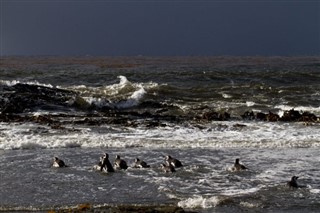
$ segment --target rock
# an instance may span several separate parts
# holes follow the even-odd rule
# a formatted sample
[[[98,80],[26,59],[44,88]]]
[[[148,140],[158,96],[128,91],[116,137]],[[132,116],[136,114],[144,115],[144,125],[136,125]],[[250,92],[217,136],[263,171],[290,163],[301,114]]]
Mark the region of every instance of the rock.
[[[254,120],[255,119],[255,115],[254,115],[253,111],[247,111],[242,115],[240,116],[245,120]]]
[[[19,113],[36,111],[40,109],[51,110],[55,110],[58,108],[63,109],[64,107],[67,111],[70,106],[68,105],[68,101],[74,97],[75,93],[71,91],[48,87],[38,85],[22,84],[19,83],[11,87],[2,88],[3,91],[0,102],[0,113]]]
[[[317,116],[309,112],[303,112],[300,118],[299,117],[299,121],[304,122],[317,122],[318,118]]]
[[[285,111],[283,115],[280,119],[282,121],[289,122],[298,121],[301,117],[301,116],[300,112],[293,109],[292,109],[288,111]]]
[[[280,116],[278,114],[272,113],[270,110],[269,112],[266,116],[266,120],[271,122],[275,122],[279,120]]]
[[[258,112],[255,117],[256,117],[257,120],[266,121],[267,119],[267,115],[265,113],[259,112]]]
[[[225,112],[217,113],[219,112],[212,111],[208,111],[210,112],[206,112],[200,117],[203,119],[210,121],[222,121],[229,120],[231,116],[230,115],[229,113]]]

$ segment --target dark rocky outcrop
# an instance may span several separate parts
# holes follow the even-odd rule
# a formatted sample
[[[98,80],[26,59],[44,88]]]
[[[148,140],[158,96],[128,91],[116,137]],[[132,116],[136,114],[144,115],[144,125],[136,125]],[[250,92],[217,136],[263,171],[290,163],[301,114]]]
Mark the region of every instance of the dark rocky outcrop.
[[[287,111],[286,112],[285,110],[283,115],[280,119],[280,121],[284,121],[289,122],[299,121],[299,120],[301,117],[302,116],[299,111],[292,109]]]
[[[300,118],[299,117],[299,121],[304,122],[315,122],[319,121],[319,118],[315,115],[309,112],[303,112]]]
[[[9,113],[22,113],[26,112],[40,110],[38,109],[48,110],[67,109],[71,106],[68,103],[68,101],[76,96],[76,93],[71,91],[48,87],[38,85],[22,84],[17,84],[10,87],[2,87],[3,91],[0,98],[0,111],[2,114]]]
[[[280,116],[278,114],[272,113],[270,110],[269,112],[266,116],[266,120],[270,122],[274,122],[279,121]]]
[[[203,113],[201,117],[199,117],[197,118],[203,119],[209,121],[225,121],[230,119],[231,117],[229,113],[225,112],[218,112],[214,111],[211,111]]]
[[[265,113],[259,112],[255,114],[251,111],[247,111],[243,114],[240,116],[245,120],[252,120],[257,119],[255,120],[274,122],[278,121],[287,122],[317,122],[320,120],[319,119],[316,115],[309,112],[303,112],[302,115],[299,111],[292,109],[290,110],[284,111],[283,116],[280,117],[278,114],[272,113],[270,110],[267,114]]]
[[[246,111],[245,113],[241,115],[242,119],[247,120],[254,120],[255,119],[255,115],[254,115],[253,111]]]
[[[126,205],[108,206],[94,207],[93,205],[89,204],[80,204],[76,207],[63,209],[63,207],[56,211],[54,210],[47,211],[50,213],[55,213],[60,212],[58,213],[73,212],[77,213],[84,212],[94,212],[115,213],[196,213],[192,211],[187,211],[180,207],[171,205]]]
[[[265,113],[259,112],[258,112],[255,117],[256,117],[257,120],[266,121],[267,119],[267,117]]]

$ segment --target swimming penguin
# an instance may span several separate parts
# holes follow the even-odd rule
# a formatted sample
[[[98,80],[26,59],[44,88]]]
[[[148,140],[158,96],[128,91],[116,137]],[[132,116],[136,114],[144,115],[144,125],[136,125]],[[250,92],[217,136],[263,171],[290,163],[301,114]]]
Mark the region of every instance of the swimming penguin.
[[[101,155],[99,163],[96,165],[94,165],[94,169],[99,170],[97,171],[101,171],[103,168],[103,163],[104,157],[102,156]]]
[[[163,163],[162,165],[161,163],[161,169],[166,173],[171,173],[176,172],[176,171],[173,165],[169,164],[171,165],[167,165]]]
[[[249,169],[243,165],[239,163],[239,159],[237,158],[235,161],[235,163],[233,167],[232,168],[233,171],[239,171]]]
[[[165,158],[166,162],[168,165],[172,165],[173,167],[178,168],[183,166],[181,162],[177,159],[173,158],[169,155],[168,154]]]
[[[109,160],[109,156],[106,152],[102,158],[102,161],[100,171],[114,172],[115,171],[112,165]]]
[[[102,167],[101,166],[103,165],[104,157],[105,156],[101,156],[99,161],[98,166]]]
[[[135,163],[133,167],[134,168],[150,168],[150,165],[149,165],[145,162],[141,160],[138,158],[135,159]]]
[[[287,182],[287,186],[289,186],[291,188],[298,188],[298,186],[297,179],[300,177],[296,176],[293,176],[290,181]]]
[[[114,165],[116,168],[121,170],[122,169],[126,170],[128,167],[126,161],[125,162],[122,158],[121,160],[119,155],[116,155],[116,156],[115,160]]]
[[[58,157],[54,157],[54,160],[52,166],[55,167],[66,167],[66,166],[63,160],[59,159]]]

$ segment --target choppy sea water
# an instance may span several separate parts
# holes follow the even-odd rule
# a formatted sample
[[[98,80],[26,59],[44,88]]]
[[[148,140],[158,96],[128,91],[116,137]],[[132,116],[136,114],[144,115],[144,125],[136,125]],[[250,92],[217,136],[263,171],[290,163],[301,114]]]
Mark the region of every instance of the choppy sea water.
[[[33,210],[42,211],[70,207],[83,203],[89,203],[96,206],[125,204],[132,205],[177,205],[185,209],[200,212],[233,212],[237,211],[272,212],[317,212],[320,206],[319,168],[320,164],[320,143],[319,122],[274,122],[242,119],[241,115],[246,111],[267,113],[271,111],[281,117],[286,110],[294,109],[300,112],[308,111],[320,117],[320,84],[319,57],[269,57],[178,57],[174,58],[120,57],[76,57],[72,58],[54,57],[8,57],[2,59],[0,68],[1,106],[0,139],[0,186],[0,210]],[[111,162],[118,153],[130,166],[137,157],[149,163],[152,168],[140,169],[131,168],[111,174],[100,173],[92,169],[104,152],[109,154]],[[164,162],[164,156],[169,154],[181,160],[185,166],[170,174],[163,173],[159,165]],[[227,112],[231,115],[229,119],[215,120],[202,119],[201,115],[212,111]],[[232,172],[228,170],[233,164],[236,157],[250,169],[242,172]],[[299,182],[304,188],[292,189],[286,187],[286,182],[294,175],[299,176]],[[69,167],[59,169],[50,167],[54,155],[63,159]]]

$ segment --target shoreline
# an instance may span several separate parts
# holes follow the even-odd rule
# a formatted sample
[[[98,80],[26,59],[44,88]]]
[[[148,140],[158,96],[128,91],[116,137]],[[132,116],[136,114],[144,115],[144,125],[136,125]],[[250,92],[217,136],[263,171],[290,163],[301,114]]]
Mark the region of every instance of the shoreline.
[[[1,207],[0,212],[4,212],[8,213],[13,212],[35,212],[40,213],[45,212],[50,213],[81,212],[93,212],[97,213],[98,212],[109,213],[138,212],[142,212],[149,213],[147,212],[160,213],[192,213],[196,211],[187,211],[180,207],[176,205],[164,204],[149,204],[151,205],[145,204],[120,204],[116,205],[104,204],[98,205],[100,204],[95,204],[83,203],[85,204],[80,204],[67,207],[68,206],[54,207],[42,207],[44,208],[35,207],[29,206],[31,207]]]

